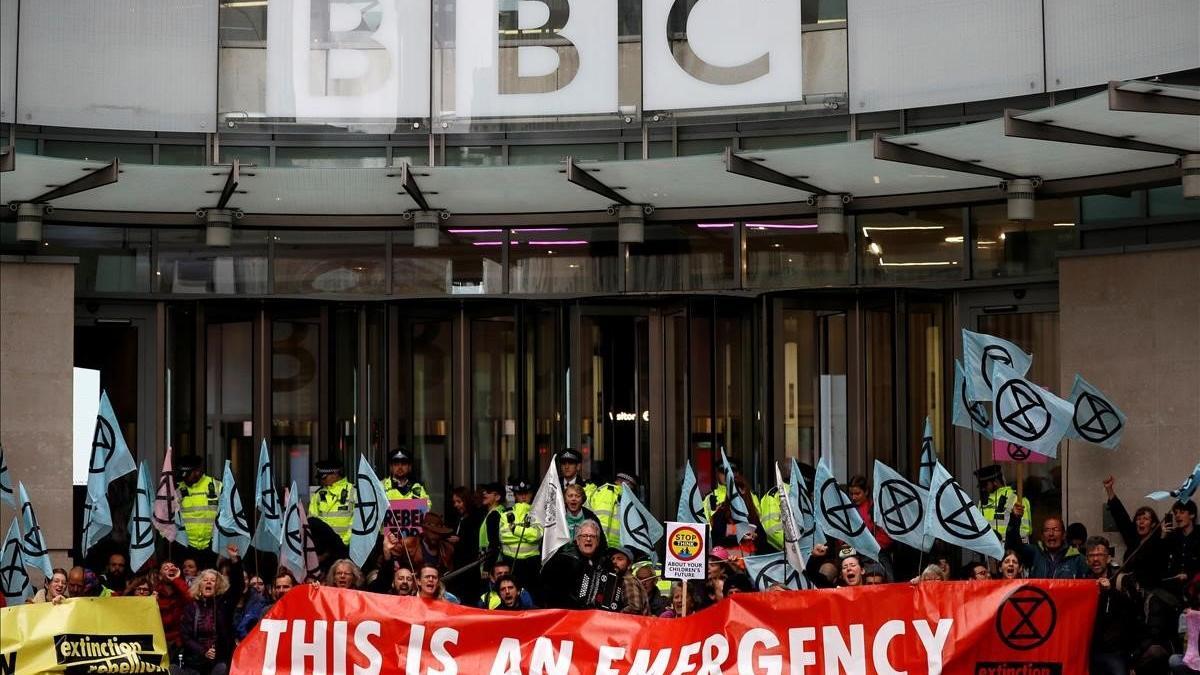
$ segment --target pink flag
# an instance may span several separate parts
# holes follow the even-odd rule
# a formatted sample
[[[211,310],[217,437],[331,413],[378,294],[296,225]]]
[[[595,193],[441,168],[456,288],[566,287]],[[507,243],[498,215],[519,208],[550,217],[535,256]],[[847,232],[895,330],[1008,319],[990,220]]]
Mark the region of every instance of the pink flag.
[[[1200,611],[1188,610],[1186,614],[1187,650],[1183,658],[1184,665],[1193,670],[1200,670]]]
[[[1006,440],[993,439],[993,460],[999,462],[1048,463],[1049,459],[1046,455],[1039,454],[1029,449]]]
[[[168,446],[160,474],[153,511],[153,525],[163,537],[172,542],[176,541],[177,532],[176,515],[179,508],[179,494],[172,467],[172,449]]]

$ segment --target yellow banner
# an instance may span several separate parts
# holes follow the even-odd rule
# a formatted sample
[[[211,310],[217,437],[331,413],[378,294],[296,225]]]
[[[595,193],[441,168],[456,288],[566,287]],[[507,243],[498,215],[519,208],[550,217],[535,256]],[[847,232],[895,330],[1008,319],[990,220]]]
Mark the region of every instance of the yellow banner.
[[[153,597],[111,597],[107,598],[80,598],[68,600],[58,605],[43,603],[0,609],[0,675],[15,675],[29,673],[167,673],[167,649],[158,606]]]

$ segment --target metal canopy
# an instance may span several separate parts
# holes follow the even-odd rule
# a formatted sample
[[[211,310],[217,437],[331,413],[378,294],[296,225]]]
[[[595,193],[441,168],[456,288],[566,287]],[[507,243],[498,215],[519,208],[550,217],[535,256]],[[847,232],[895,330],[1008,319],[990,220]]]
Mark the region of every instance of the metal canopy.
[[[809,213],[806,197],[825,193],[854,195],[848,211],[997,200],[1001,179],[1040,176],[1056,194],[1127,188],[1179,180],[1175,155],[1200,151],[1200,124],[1195,115],[1179,112],[1200,105],[1200,89],[1131,81],[1069,103],[1029,112],[1010,111],[1002,119],[873,140],[761,151],[633,161],[610,161],[530,166],[333,169],[255,167],[252,190],[238,189],[248,175],[239,167],[216,171],[211,167],[123,165],[121,181],[102,190],[80,192],[57,190],[105,166],[96,162],[21,155],[0,180],[0,202],[54,199],[58,219],[120,222],[119,212],[190,214],[220,195],[220,203],[231,203],[249,217],[264,216],[280,227],[304,220],[304,226],[325,222],[298,217],[338,216],[327,227],[353,225],[356,218],[370,217],[369,226],[403,226],[399,215],[410,210],[436,208],[479,222],[521,222],[521,218],[550,222],[560,213],[564,222],[612,222],[607,210],[613,204],[653,204],[656,218],[703,218],[707,209],[725,219],[743,213]],[[1114,95],[1118,107],[1131,108],[1130,95],[1141,102],[1140,112],[1112,108]],[[154,222],[152,215],[143,215],[140,222]]]

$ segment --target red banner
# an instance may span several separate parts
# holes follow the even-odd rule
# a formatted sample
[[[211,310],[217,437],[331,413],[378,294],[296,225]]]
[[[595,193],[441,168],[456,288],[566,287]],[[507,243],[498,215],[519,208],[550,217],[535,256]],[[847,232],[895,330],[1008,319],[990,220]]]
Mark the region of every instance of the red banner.
[[[672,675],[693,674],[797,675],[829,673],[873,674],[1084,675],[1098,594],[1093,581],[960,582],[882,585],[852,589],[738,594],[717,606],[682,619],[656,619],[593,611],[536,610],[521,612],[483,611],[444,603],[311,586],[298,587],[278,602],[235,652],[233,672],[270,675],[295,673],[439,675],[534,674]]]

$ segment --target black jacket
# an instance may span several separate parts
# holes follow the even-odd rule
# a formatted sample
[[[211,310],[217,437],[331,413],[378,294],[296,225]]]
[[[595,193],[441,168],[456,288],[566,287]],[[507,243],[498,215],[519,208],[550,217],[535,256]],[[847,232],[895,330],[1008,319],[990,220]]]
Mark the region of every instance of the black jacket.
[[[1108,501],[1107,505],[1126,548],[1123,558],[1125,570],[1133,575],[1143,589],[1151,589],[1159,586],[1167,575],[1167,554],[1165,541],[1155,530],[1143,541],[1137,534],[1136,527],[1120,499],[1115,497]]]
[[[541,579],[543,583],[542,600],[547,608],[582,609],[591,607],[593,603],[592,591],[595,577],[602,569],[602,553],[599,549],[591,558],[585,557],[574,544],[568,544],[546,562],[542,569]]]

